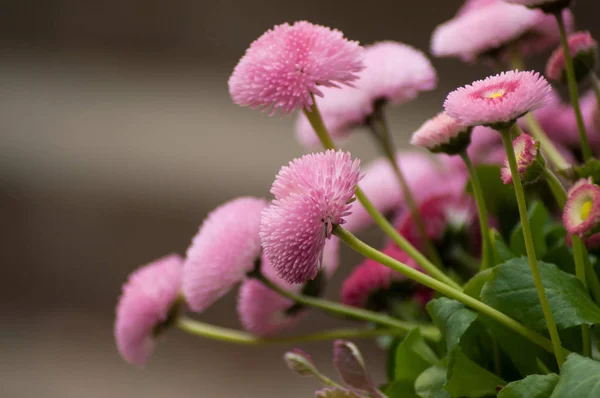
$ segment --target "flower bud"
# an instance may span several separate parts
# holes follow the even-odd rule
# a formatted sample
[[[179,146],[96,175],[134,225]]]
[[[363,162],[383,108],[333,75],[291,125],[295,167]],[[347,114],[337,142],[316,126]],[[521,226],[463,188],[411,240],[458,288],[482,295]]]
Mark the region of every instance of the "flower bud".
[[[513,147],[517,162],[517,168],[523,184],[527,184],[536,182],[542,174],[545,167],[545,161],[539,150],[540,144],[527,134],[522,134],[513,141]],[[508,162],[506,158],[505,164],[501,171],[501,175],[502,181],[506,184],[512,183],[512,176]]]
[[[568,44],[569,52],[573,60],[574,71],[576,80],[580,81],[588,77],[596,68],[598,64],[597,42],[592,37],[590,33],[586,31],[572,33],[568,38]],[[546,65],[546,76],[550,79],[566,83],[567,79],[563,47],[559,47],[553,52]]]

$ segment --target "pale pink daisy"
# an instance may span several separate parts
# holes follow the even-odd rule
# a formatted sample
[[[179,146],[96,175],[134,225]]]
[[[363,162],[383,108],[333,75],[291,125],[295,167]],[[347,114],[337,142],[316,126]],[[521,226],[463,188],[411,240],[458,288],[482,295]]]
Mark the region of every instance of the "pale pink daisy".
[[[435,158],[426,153],[411,151],[404,151],[397,154],[396,159],[399,166],[404,172],[407,183],[417,203],[421,202],[432,196],[439,194],[463,191],[468,177],[463,164],[452,163],[450,156],[447,160],[439,156]],[[360,181],[359,185],[377,209],[385,214],[405,208],[406,204],[402,190],[388,160],[383,158],[375,160],[365,168],[365,177]],[[364,207],[359,203],[355,203],[351,215],[346,218],[345,228],[355,233],[363,230],[372,225],[373,221]]]
[[[574,63],[576,79],[579,81],[587,77],[596,67],[598,62],[597,57],[597,43],[592,37],[590,33],[586,31],[572,33],[568,38],[568,43],[569,51]],[[546,76],[552,80],[560,80],[566,83],[566,76],[564,50],[561,46],[553,52],[546,65]]]
[[[408,45],[399,42],[383,41],[365,47],[364,57],[365,68],[360,74],[360,79],[355,83],[355,87],[345,87],[341,89],[323,89],[323,97],[316,100],[324,122],[332,138],[339,142],[353,131],[357,127],[365,125],[377,106],[387,103],[394,105],[400,105],[415,98],[420,92],[429,91],[435,88],[437,84],[437,76],[435,70],[425,55],[420,51]],[[299,114],[296,125],[296,135],[300,143],[308,147],[314,147],[320,143],[305,114]]]
[[[286,23],[276,26],[254,41],[236,66],[229,80],[229,90],[234,102],[239,105],[267,109],[272,106],[272,114],[279,108],[285,115],[298,108],[311,109],[313,95],[322,96],[319,86],[326,87],[337,87],[341,84],[350,84],[358,78],[358,72],[363,69],[362,50],[358,42],[346,40],[341,31],[303,21],[290,25]]]
[[[537,72],[530,72],[509,71],[474,82],[470,85],[459,88],[449,94],[444,103],[445,110],[451,116],[470,126],[483,125],[497,128],[508,127],[520,117],[527,113],[543,107],[551,100],[551,87],[545,79]]]
[[[563,223],[567,231],[571,234],[575,234],[584,239],[597,232],[600,225],[600,187],[591,182],[591,178],[579,180],[568,192],[568,197],[563,214]]]
[[[348,215],[354,196],[356,186],[361,177],[358,160],[351,160],[351,154],[329,150],[323,153],[309,154],[293,161],[289,165],[281,169],[271,189],[275,199],[270,206],[263,211],[261,220],[260,235],[264,251],[279,277],[290,283],[302,283],[309,279],[313,279],[321,266],[324,246],[327,239],[331,238],[333,226],[345,223],[344,218]]]
[[[497,1],[491,1],[484,4],[472,5],[452,19],[440,25],[434,30],[431,42],[431,53],[438,57],[458,57],[467,61],[474,61],[483,56],[494,53],[522,37],[531,29],[535,27],[541,12],[529,10],[525,8]]]
[[[466,126],[456,119],[442,112],[435,117],[425,122],[413,135],[410,144],[424,148],[434,153],[444,153],[452,155],[461,153],[469,146],[472,127]]]
[[[187,303],[193,311],[202,312],[244,279],[246,275],[254,269],[255,263],[260,257],[261,249],[259,232],[260,226],[261,212],[267,205],[266,200],[252,197],[240,197],[224,204],[217,208],[207,216],[188,250],[184,266],[183,290]]]
[[[181,289],[182,267],[183,260],[177,255],[169,255],[142,267],[131,274],[122,289],[122,294],[117,305],[114,331],[117,347],[121,355],[126,361],[139,366],[143,366],[153,351],[157,340],[176,319],[180,304],[178,301]]]
[[[545,166],[545,163],[539,151],[540,144],[527,134],[522,134],[513,140],[513,148],[516,157],[518,172],[523,183],[533,183],[539,179]],[[513,180],[507,159],[505,159],[504,166],[501,170],[501,178],[504,184],[511,184]]]

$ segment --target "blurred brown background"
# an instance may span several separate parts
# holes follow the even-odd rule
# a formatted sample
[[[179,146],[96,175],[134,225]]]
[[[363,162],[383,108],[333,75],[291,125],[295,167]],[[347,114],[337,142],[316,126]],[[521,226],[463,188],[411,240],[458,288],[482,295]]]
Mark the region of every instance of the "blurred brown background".
[[[304,151],[293,140],[293,117],[266,116],[231,104],[226,83],[229,73],[249,43],[274,24],[304,19],[342,29],[348,37],[365,43],[385,39],[404,41],[426,51],[433,26],[451,17],[460,2],[435,0],[350,2],[346,1],[240,1],[136,0],[83,2],[71,0],[4,1],[0,21],[0,203],[2,276],[0,280],[0,396],[8,398],[121,397],[311,397],[317,382],[294,377],[280,360],[286,347],[249,348],[202,340],[174,330],[143,371],[124,364],[118,356],[112,337],[113,310],[123,281],[136,266],[170,252],[183,253],[207,211],[226,199],[242,194],[266,195],[277,168]],[[466,66],[455,60],[433,60],[442,79],[439,89],[392,113],[398,144],[407,145],[407,135],[425,118],[437,112],[448,89],[486,75],[486,68]],[[238,328],[232,295],[202,316],[204,320]],[[600,5],[595,1],[577,0],[578,25],[600,36],[597,20]],[[371,342],[359,343],[378,382],[383,382],[384,357]],[[329,343],[304,345],[324,370],[331,372]],[[374,150],[364,136],[356,135],[348,147],[365,161],[374,158]],[[341,323],[314,312],[301,326],[302,330],[313,330]],[[336,299],[340,281],[355,260],[344,252],[344,268],[327,294]]]

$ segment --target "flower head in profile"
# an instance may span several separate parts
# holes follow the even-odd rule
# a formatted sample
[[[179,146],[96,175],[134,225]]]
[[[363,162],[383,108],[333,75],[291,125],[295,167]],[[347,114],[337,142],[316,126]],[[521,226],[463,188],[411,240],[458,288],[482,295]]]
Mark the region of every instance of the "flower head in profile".
[[[539,8],[549,13],[556,12],[561,10],[570,6],[572,0],[503,0],[508,3],[517,4],[525,6],[531,8]]]
[[[576,78],[579,81],[588,77],[590,73],[596,69],[598,62],[597,43],[587,31],[572,33],[568,38],[568,42],[569,52],[573,60]],[[546,65],[546,75],[549,79],[566,82],[565,58],[563,48],[559,47],[553,52]]]
[[[322,262],[323,251],[326,240],[332,236],[333,227],[344,223],[344,217],[350,214],[351,203],[354,199],[355,188],[360,179],[359,160],[352,160],[350,153],[330,150],[323,153],[309,154],[293,161],[281,169],[274,182],[271,191],[275,198],[271,205],[262,212],[260,235],[264,251],[269,261],[276,271],[278,276],[289,283],[302,283],[309,279],[315,278]]]
[[[240,197],[226,203],[217,208],[207,216],[187,251],[183,274],[183,292],[189,306],[193,311],[202,312],[244,279],[247,274],[254,269],[255,263],[260,257],[261,249],[259,232],[260,226],[261,212],[267,205],[266,200],[252,197]]]
[[[520,117],[527,113],[543,107],[551,98],[551,87],[548,83],[539,73],[530,71],[525,72],[509,71],[474,82],[470,85],[459,88],[449,94],[444,103],[444,108],[449,115],[470,126],[482,125],[497,128],[509,127]]]
[[[426,122],[412,135],[411,144],[417,146],[425,148],[434,153],[444,153],[452,155],[464,152],[470,143],[471,133],[472,127],[465,126],[461,122],[445,113],[441,113]]]
[[[596,232],[600,223],[600,187],[592,183],[591,179],[583,179],[574,184],[568,193],[568,197],[563,214],[563,224],[568,232],[579,236],[585,238]]]
[[[363,69],[362,49],[357,42],[347,40],[340,31],[300,20],[292,25],[285,23],[269,30],[251,44],[235,68],[229,80],[229,90],[234,102],[239,105],[265,109],[272,107],[272,114],[279,108],[285,115],[298,108],[310,110],[313,100],[312,95],[323,96],[320,87],[337,87],[341,84],[350,84],[358,78],[358,72]]]
[[[365,69],[360,72],[360,77],[353,87],[344,87],[340,89],[323,88],[323,98],[315,99],[329,133],[334,140],[340,141],[351,133],[355,128],[365,125],[377,107],[385,104],[400,105],[415,98],[419,93],[434,89],[437,84],[437,74],[427,57],[420,51],[408,45],[399,42],[383,41],[365,47],[364,55]],[[307,147],[314,147],[320,142],[304,113],[299,113],[296,125],[296,135],[300,143]]]
[[[118,349],[121,355],[126,361],[139,366],[143,366],[154,349],[156,341],[175,320],[180,306],[179,297],[181,288],[182,268],[182,259],[177,255],[169,255],[142,267],[131,274],[122,289],[122,293],[117,306],[114,333]]]
[[[513,148],[516,157],[518,172],[522,181],[524,184],[536,182],[541,176],[545,166],[545,162],[539,151],[540,144],[527,134],[522,134],[513,141]],[[501,170],[501,178],[504,184],[509,184],[513,181],[507,158],[505,160],[504,166]]]

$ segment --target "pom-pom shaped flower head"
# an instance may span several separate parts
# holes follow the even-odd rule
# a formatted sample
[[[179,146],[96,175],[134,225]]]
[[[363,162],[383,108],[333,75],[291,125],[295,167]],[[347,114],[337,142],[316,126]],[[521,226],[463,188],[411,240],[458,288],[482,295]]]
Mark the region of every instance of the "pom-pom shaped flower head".
[[[251,197],[241,197],[223,204],[208,215],[199,230],[187,252],[187,257],[184,265],[183,292],[189,306],[193,311],[200,312],[211,306],[214,302],[231,290],[235,285],[243,280],[249,272],[253,271],[255,264],[260,258],[261,249],[259,232],[260,226],[261,213],[267,204],[265,200]]]
[[[580,81],[589,76],[596,68],[598,63],[597,43],[588,31],[576,32],[568,37],[568,42],[569,52],[573,60],[576,80]],[[546,74],[549,79],[559,81],[566,83],[567,79],[565,65],[564,49],[560,47],[553,52],[546,65]]]
[[[139,366],[143,366],[154,349],[156,340],[176,319],[182,302],[179,297],[181,287],[182,267],[182,259],[176,255],[170,255],[140,268],[131,274],[127,282],[123,287],[117,308],[114,330],[117,347],[121,355],[126,361]]]
[[[523,5],[530,8],[539,8],[546,12],[550,13],[554,13],[564,9],[570,6],[572,0],[503,0],[509,3]]]
[[[271,115],[279,108],[284,114],[288,114],[297,108],[312,109],[313,95],[322,96],[319,86],[336,87],[340,84],[350,84],[359,77],[357,73],[363,68],[362,55],[362,47],[356,42],[345,39],[341,31],[303,21],[290,25],[286,23],[275,27],[265,33],[251,44],[235,68],[229,80],[229,90],[234,102],[239,105],[265,109],[272,107]]]
[[[466,126],[456,119],[444,113],[441,113],[424,123],[413,135],[411,140],[411,144],[425,148],[434,153],[445,153],[451,155],[459,154],[465,151],[470,142],[472,127]]]
[[[544,171],[545,165],[545,161],[539,150],[540,144],[527,134],[522,134],[513,141],[513,148],[516,158],[518,171],[523,184],[529,184],[538,181]],[[507,159],[505,158],[504,166],[501,170],[501,175],[502,181],[506,184],[512,183],[512,176]]]
[[[419,93],[434,89],[437,84],[437,74],[427,57],[420,51],[408,45],[399,42],[383,41],[365,47],[364,56],[365,68],[360,74],[360,79],[355,83],[355,87],[345,87],[341,89],[323,89],[324,96],[316,101],[326,126],[333,139],[339,141],[347,136],[356,128],[366,124],[377,108],[386,104],[399,105],[415,98]],[[296,126],[296,134],[298,139],[304,146],[313,147],[317,145],[319,141],[312,127],[304,114],[299,114]]]
[[[354,199],[355,188],[361,176],[359,168],[359,160],[352,160],[350,154],[331,150],[323,153],[309,154],[293,161],[287,166],[281,169],[274,182],[270,192],[276,197],[271,205],[262,212],[260,235],[264,251],[269,261],[276,271],[277,275],[289,283],[302,283],[309,279],[315,278],[322,262],[323,251],[326,240],[332,236],[333,227],[344,223],[344,217],[350,214],[351,203]]]
[[[457,89],[449,94],[444,103],[446,113],[468,126],[484,125],[497,129],[509,127],[520,117],[527,113],[543,107],[551,98],[551,87],[548,83],[539,73],[531,72],[508,71],[482,80],[476,81],[471,84]]]
[[[592,183],[591,179],[588,180],[584,179],[575,183],[568,193],[568,197],[563,214],[563,223],[567,231],[571,234],[575,234],[582,238],[586,238],[592,234],[597,232],[600,225],[600,187]]]

